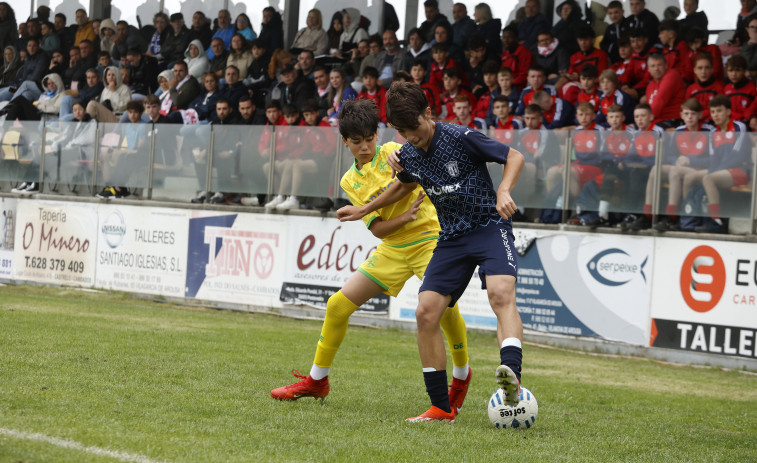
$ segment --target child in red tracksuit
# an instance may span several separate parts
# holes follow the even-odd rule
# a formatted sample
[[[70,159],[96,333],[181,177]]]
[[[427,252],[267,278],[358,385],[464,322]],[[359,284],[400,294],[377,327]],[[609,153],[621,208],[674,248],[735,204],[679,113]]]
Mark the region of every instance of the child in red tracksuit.
[[[694,65],[694,72],[696,79],[692,84],[688,86],[685,97],[686,99],[695,98],[702,105],[703,111],[702,117],[705,121],[710,119],[709,104],[710,100],[717,95],[724,94],[725,84],[713,76],[713,58],[707,53],[700,53],[696,58]]]
[[[379,71],[375,67],[369,66],[363,70],[363,88],[358,94],[357,99],[371,99],[376,103],[380,120],[379,127],[386,127],[386,89],[378,84]]]
[[[752,116],[746,112],[757,96],[757,89],[754,83],[746,77],[747,61],[742,55],[732,55],[726,64],[726,72],[730,83],[725,86],[724,94],[730,98],[732,118],[742,122],[747,121]]]

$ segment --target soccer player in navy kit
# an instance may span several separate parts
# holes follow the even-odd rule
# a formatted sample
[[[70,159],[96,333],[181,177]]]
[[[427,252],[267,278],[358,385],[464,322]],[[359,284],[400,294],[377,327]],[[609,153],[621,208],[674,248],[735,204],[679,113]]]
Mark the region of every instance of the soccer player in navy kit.
[[[341,221],[356,220],[371,212],[401,199],[420,184],[436,208],[442,229],[437,246],[421,285],[416,313],[418,343],[426,387],[432,406],[427,412],[406,421],[454,420],[448,397],[444,342],[438,326],[446,307],[451,307],[460,298],[477,266],[492,308],[497,318],[497,332],[501,361],[496,373],[497,383],[504,390],[507,404],[514,405],[518,403],[522,357],[522,323],[514,301],[517,263],[510,218],[517,209],[510,193],[516,184],[524,164],[524,157],[520,152],[487,137],[475,130],[457,125],[433,121],[425,95],[417,83],[395,82],[390,89],[387,101],[387,120],[409,142],[389,156],[390,163],[397,172],[400,182],[396,182],[376,199],[361,206],[345,206],[336,213]],[[505,164],[502,181],[496,191],[486,168],[487,161]]]

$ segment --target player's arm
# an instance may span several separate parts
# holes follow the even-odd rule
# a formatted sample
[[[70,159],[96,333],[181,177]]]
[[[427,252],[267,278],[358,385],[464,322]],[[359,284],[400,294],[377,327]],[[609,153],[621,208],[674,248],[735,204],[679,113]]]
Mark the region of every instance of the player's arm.
[[[518,180],[526,160],[523,155],[517,150],[510,148],[504,168],[503,178],[497,190],[497,202],[496,209],[501,216],[506,219],[512,216],[517,209],[516,205],[511,196],[511,192]]]
[[[337,218],[341,221],[352,221],[357,220],[372,212],[391,204],[395,203],[403,198],[417,187],[417,183],[405,183],[401,181],[397,181],[392,184],[374,200],[367,203],[361,206],[344,206],[337,211]]]
[[[417,214],[424,199],[425,195],[423,192],[420,192],[416,200],[414,201],[409,209],[400,215],[386,221],[379,218],[374,219],[369,228],[369,229],[377,238],[382,239],[398,230],[406,224],[417,219]]]

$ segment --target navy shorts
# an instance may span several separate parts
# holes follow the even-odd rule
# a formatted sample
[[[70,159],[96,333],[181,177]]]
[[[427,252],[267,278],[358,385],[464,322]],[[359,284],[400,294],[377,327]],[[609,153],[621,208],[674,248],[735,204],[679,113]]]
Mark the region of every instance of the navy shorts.
[[[433,291],[443,295],[451,295],[450,307],[454,305],[464,292],[469,283],[475,269],[478,265],[483,288],[485,288],[485,275],[510,275],[517,278],[517,258],[511,224],[508,220],[501,223],[492,223],[456,239],[439,241],[428,265],[419,291]]]

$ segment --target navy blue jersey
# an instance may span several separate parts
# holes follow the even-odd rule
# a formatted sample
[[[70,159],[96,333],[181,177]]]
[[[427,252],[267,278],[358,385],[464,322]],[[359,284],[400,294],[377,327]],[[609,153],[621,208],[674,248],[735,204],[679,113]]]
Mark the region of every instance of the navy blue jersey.
[[[486,162],[506,163],[510,147],[487,137],[476,130],[453,124],[437,122],[429,150],[425,152],[409,143],[405,143],[400,151],[399,158],[404,171],[397,176],[404,183],[416,182],[420,184],[436,208],[441,227],[440,240],[453,239],[493,222],[498,223],[504,221],[496,209],[496,194],[486,166]]]

